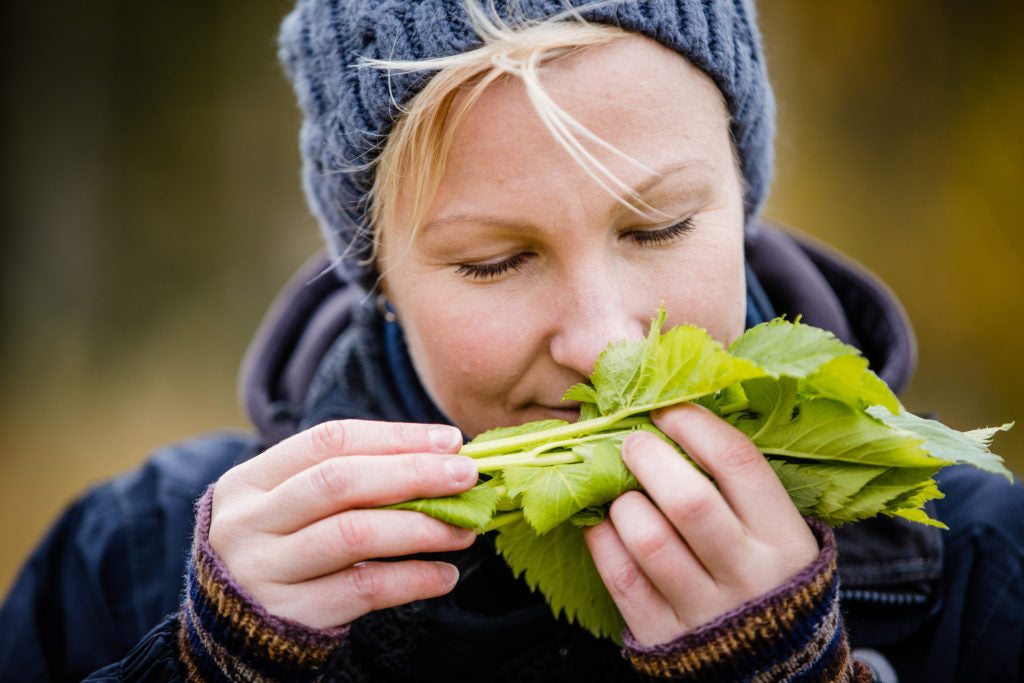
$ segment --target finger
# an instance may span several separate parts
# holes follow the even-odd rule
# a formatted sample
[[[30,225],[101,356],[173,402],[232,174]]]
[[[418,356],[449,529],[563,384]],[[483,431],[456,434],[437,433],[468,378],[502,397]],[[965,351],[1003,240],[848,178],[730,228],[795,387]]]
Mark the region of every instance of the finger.
[[[622,458],[644,488],[651,500],[641,496],[627,499],[629,509],[642,518],[630,526],[617,525],[623,537],[636,539],[637,547],[629,546],[636,557],[645,558],[649,553],[651,544],[660,550],[661,540],[670,536],[681,536],[710,576],[719,577],[730,572],[739,565],[745,551],[747,536],[742,524],[716,487],[673,448],[649,432],[636,432],[623,443]],[[670,524],[670,534],[661,533],[661,527]],[[652,563],[661,566],[660,558]],[[654,569],[644,564],[645,570]]]
[[[681,633],[707,623],[780,585],[810,560],[800,560],[795,563],[787,563],[785,558],[759,552],[763,549],[756,542],[748,545],[749,551],[737,555],[735,566],[724,566],[715,574],[710,574],[687,547],[686,540],[678,536],[663,514],[644,496],[636,491],[621,496],[613,502],[609,515],[624,546],[656,589],[672,607]]]
[[[666,517],[646,496],[638,492],[627,492],[614,501],[608,513],[620,541],[654,587],[671,604],[678,607],[702,603],[704,597],[715,592],[715,579],[712,571],[702,563],[702,558],[695,554]]]
[[[746,527],[761,533],[809,533],[804,522],[768,462],[746,435],[725,422],[703,407],[693,404],[683,404],[652,415],[654,422],[706,471],[714,478],[726,500]]]
[[[342,510],[361,507],[377,507],[418,498],[452,495],[470,489],[478,480],[477,463],[467,456],[427,454],[403,454],[388,456],[353,456],[330,458],[298,473],[254,502],[254,522],[259,529],[273,533],[289,533]]]
[[[373,558],[396,557],[418,553],[460,550],[469,547],[477,537],[474,531],[445,523],[418,512],[398,510],[352,510],[326,518],[295,533],[276,538],[267,556],[268,561],[277,565],[274,577],[276,581],[295,583],[334,573],[359,562]]]
[[[257,489],[268,490],[300,472],[331,458],[343,455],[380,455],[404,453],[456,453],[462,444],[462,436],[457,428],[445,425],[353,420],[338,420],[325,422],[292,436],[252,459],[235,467],[229,474],[232,480]]]
[[[682,630],[671,607],[650,581],[623,543],[614,524],[609,518],[601,523],[583,530],[585,540],[603,582],[635,638],[642,644],[653,644],[670,640]]]
[[[274,597],[263,603],[270,613],[295,620],[316,628],[329,628],[349,623],[369,612],[446,594],[454,587],[458,579],[458,569],[449,563],[417,560],[407,560],[398,562],[365,562],[336,573],[298,584],[277,586]]]

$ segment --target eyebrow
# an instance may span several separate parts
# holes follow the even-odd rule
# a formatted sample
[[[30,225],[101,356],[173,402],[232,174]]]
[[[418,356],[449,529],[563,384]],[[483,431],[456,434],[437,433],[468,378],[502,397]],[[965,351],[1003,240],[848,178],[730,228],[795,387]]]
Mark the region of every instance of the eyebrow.
[[[710,164],[705,159],[697,159],[668,165],[653,173],[635,186],[630,188],[634,196],[641,197],[652,190],[667,178],[682,171],[697,167],[709,168]],[[421,233],[425,233],[434,228],[453,223],[471,222],[498,227],[521,227],[518,223],[490,216],[461,212],[456,212],[441,216],[425,223],[421,228]]]
[[[681,171],[688,170],[694,167],[699,167],[710,168],[710,164],[705,159],[698,159],[669,165],[656,172],[631,189],[635,195],[641,196],[655,188],[659,184],[668,177]]]

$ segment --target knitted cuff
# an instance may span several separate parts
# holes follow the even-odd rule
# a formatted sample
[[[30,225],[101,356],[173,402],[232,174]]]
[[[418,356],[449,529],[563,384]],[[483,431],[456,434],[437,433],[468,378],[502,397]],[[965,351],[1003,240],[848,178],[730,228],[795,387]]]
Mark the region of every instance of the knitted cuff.
[[[808,519],[808,523],[818,540],[821,550],[815,561],[778,588],[664,644],[647,647],[638,644],[628,629],[624,632],[625,655],[639,672],[651,677],[695,681],[863,681],[864,670],[852,661],[839,610],[835,539],[831,530],[820,521]]]
[[[317,680],[328,657],[344,640],[348,632],[348,626],[320,630],[270,614],[244,589],[234,581],[227,568],[209,544],[209,526],[214,486],[210,486],[197,504],[197,516],[192,551],[189,560],[185,594],[180,608],[177,645],[184,670],[189,681],[266,681]]]

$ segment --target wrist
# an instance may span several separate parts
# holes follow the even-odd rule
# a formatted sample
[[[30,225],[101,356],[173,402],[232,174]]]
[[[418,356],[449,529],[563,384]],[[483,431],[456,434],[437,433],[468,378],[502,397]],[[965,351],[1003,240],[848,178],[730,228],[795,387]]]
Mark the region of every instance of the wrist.
[[[849,652],[839,612],[835,538],[830,529],[817,520],[807,520],[820,545],[820,553],[810,564],[776,589],[666,643],[648,647],[639,645],[628,630],[624,633],[625,655],[640,672],[650,676],[712,681],[742,680],[755,675],[766,675],[768,680],[784,679],[814,670],[813,680],[842,680],[842,671],[849,667]]]
[[[227,672],[231,678],[239,677],[245,680],[280,680],[298,677],[315,677],[331,654],[346,638],[348,626],[325,629],[316,629],[292,620],[271,614],[234,580],[226,566],[210,545],[208,537],[213,490],[212,485],[198,502],[194,541],[189,560],[185,594],[180,609],[178,643],[179,655],[190,680],[219,680]]]

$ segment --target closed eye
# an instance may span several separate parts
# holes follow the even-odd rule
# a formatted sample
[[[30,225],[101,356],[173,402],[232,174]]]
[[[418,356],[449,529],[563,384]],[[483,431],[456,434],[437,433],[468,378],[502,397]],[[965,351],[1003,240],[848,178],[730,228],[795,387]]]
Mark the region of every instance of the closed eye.
[[[623,234],[641,246],[650,247],[659,246],[676,240],[693,230],[695,226],[691,216],[682,221],[666,227],[650,230],[631,230]]]
[[[469,263],[459,264],[455,272],[460,276],[480,280],[496,279],[510,271],[521,269],[534,254],[527,252],[521,252],[501,261],[493,263],[481,263],[477,264]]]

